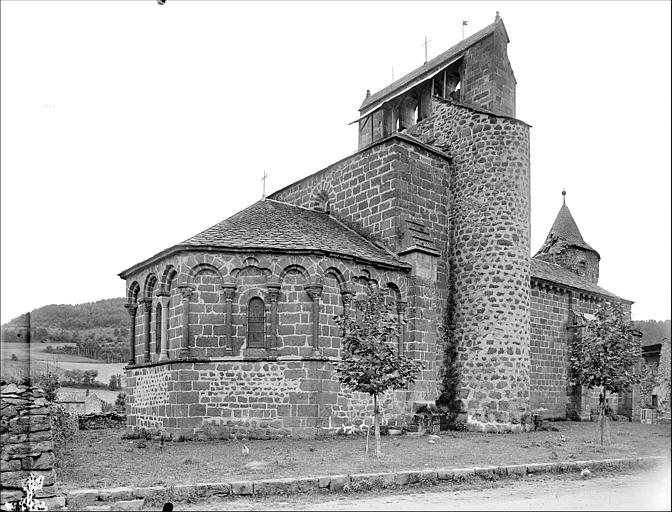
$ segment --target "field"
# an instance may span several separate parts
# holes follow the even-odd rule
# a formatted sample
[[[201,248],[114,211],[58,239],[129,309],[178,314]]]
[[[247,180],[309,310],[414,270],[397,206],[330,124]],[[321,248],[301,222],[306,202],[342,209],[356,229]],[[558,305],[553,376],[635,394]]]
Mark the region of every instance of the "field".
[[[124,363],[106,363],[80,356],[67,354],[50,354],[43,351],[48,345],[54,347],[61,346],[67,344],[49,343],[51,344],[35,343],[28,344],[22,343],[1,343],[0,348],[1,370],[5,378],[17,375],[29,364],[32,375],[48,372],[48,370],[55,371],[62,375],[64,371],[76,369],[81,370],[98,370],[97,381],[107,385],[112,375],[123,374]],[[16,356],[17,360],[12,360],[12,355]]]
[[[434,444],[425,436],[383,436],[383,455],[380,459],[364,454],[365,436],[340,436],[311,440],[290,439],[245,441],[250,450],[249,457],[242,456],[242,441],[193,441],[161,443],[157,440],[122,440],[122,430],[79,431],[74,441],[56,454],[59,480],[66,489],[183,484],[237,480],[396,471],[403,470],[479,466],[629,457],[670,454],[670,425],[648,425],[624,422],[611,423],[612,444],[602,447],[597,440],[597,424],[589,422],[554,422],[559,431],[540,431],[518,434],[484,434],[468,432],[442,432]]]

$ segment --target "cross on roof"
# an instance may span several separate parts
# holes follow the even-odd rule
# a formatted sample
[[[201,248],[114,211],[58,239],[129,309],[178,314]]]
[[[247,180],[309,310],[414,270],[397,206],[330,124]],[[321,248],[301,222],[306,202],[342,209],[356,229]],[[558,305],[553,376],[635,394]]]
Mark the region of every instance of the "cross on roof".
[[[422,46],[426,47],[425,48],[425,63],[427,63],[428,59],[428,51],[427,53],[428,46],[428,42],[430,42],[430,39],[429,41],[425,35],[424,37],[424,42]]]
[[[262,188],[262,200],[265,200],[266,197],[265,192],[265,188],[267,175],[265,171],[264,170],[264,174],[262,178],[261,179],[263,183]]]

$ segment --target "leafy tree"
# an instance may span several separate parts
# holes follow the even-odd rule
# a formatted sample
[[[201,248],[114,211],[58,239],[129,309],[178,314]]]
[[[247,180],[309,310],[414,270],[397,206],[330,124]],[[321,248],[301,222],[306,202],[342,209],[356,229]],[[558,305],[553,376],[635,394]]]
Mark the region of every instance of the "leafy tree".
[[[125,411],[126,401],[126,393],[122,392],[117,395],[114,406],[116,410],[123,412]]]
[[[121,387],[121,375],[111,375],[110,378],[109,384],[108,386],[110,390],[119,390]]]
[[[399,331],[399,322],[397,314],[386,304],[383,296],[379,294],[372,294],[363,299],[354,301],[356,316],[340,315],[335,317],[336,322],[341,329],[342,342],[342,356],[337,368],[339,381],[351,390],[366,393],[372,396],[374,407],[374,423],[376,443],[376,457],[381,455],[378,397],[389,390],[399,389],[414,382],[418,374],[424,367],[423,363],[398,353],[396,348]]]
[[[93,386],[96,378],[98,374],[98,370],[85,370],[84,372],[84,376],[82,380],[82,383],[86,386]]]
[[[588,321],[582,334],[574,339],[569,348],[570,371],[569,378],[571,384],[599,390],[600,442],[604,444],[606,417],[606,393],[622,393],[630,390],[632,385],[640,382],[638,367],[640,356],[640,340],[633,336],[634,323],[626,319],[623,309],[619,304],[604,303],[597,310],[593,319]]]

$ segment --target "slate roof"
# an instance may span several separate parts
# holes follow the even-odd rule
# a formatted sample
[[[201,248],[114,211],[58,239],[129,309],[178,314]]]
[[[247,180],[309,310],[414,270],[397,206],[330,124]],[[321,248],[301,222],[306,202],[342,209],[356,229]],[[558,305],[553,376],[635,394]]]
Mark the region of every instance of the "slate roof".
[[[419,83],[430,77],[443,66],[458,56],[471,46],[494,32],[498,23],[503,23],[499,17],[495,22],[481,30],[473,34],[426,63],[379,91],[366,98],[360,107],[359,111],[361,112],[368,109],[377,103],[381,103],[394,92],[407,87],[415,82]]]
[[[598,294],[625,300],[587,280],[569,270],[554,264],[531,257],[530,264],[530,274],[532,278],[537,278]]]
[[[319,251],[344,256],[351,256],[374,263],[380,263],[406,269],[409,265],[403,262],[390,252],[374,244],[330,215],[270,199],[256,203],[229,218],[186,240],[179,245],[197,249],[200,246],[215,247],[225,249],[273,249],[285,251]]]
[[[579,247],[596,253],[599,258],[599,253],[585,242],[569,209],[564,202],[543,245],[540,249],[537,254],[546,253],[557,240],[563,240],[569,245]]]

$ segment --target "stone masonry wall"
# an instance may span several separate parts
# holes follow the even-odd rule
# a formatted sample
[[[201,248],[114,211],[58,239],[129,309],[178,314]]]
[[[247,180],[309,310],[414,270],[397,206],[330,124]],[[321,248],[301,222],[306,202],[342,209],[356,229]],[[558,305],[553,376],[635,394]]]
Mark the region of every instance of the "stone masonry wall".
[[[313,436],[322,432],[326,434],[344,425],[360,425],[364,422],[371,424],[372,404],[368,395],[341,389],[335,370],[334,361],[297,359],[269,361],[224,361],[204,363],[172,363],[165,365],[135,368],[128,371],[127,415],[129,427],[163,431],[177,438],[241,436],[267,438],[289,435],[298,436]]]
[[[319,205],[314,199],[316,192],[322,190],[331,191],[330,209],[333,215],[375,240],[379,240],[393,252],[402,249],[406,219],[417,221],[424,226],[435,247],[441,254],[437,259],[437,280],[429,280],[414,276],[409,287],[407,317],[407,347],[409,355],[425,363],[425,369],[414,386],[415,399],[428,400],[437,398],[438,377],[443,353],[437,346],[438,330],[447,294],[448,268],[446,252],[448,247],[449,157],[438,148],[435,152],[397,135],[362,151],[272,195],[271,198],[310,208]]]
[[[569,344],[573,341],[574,330],[568,329],[572,316],[570,311],[581,314],[593,314],[602,299],[598,296],[589,295],[533,279],[531,288],[530,373],[530,407],[534,410],[541,409],[540,414],[548,418],[557,418],[590,419],[590,411],[598,406],[598,392],[577,388],[568,384]],[[608,396],[610,405],[616,413],[631,416],[631,412],[623,410],[626,403],[631,401],[628,396],[620,397],[615,393]]]
[[[371,286],[389,295],[391,303],[408,300],[409,290],[406,271],[380,269],[334,258],[278,255],[264,253],[226,254],[190,252],[157,264],[132,277],[132,281],[143,282],[150,275],[160,274],[163,265],[177,269],[177,283],[194,289],[189,300],[189,363],[179,361],[179,345],[170,345],[168,362],[138,363],[126,368],[128,426],[160,430],[179,436],[222,435],[246,431],[253,435],[268,436],[317,434],[322,426],[335,428],[341,425],[357,425],[369,412],[368,397],[340,390],[334,364],[340,358],[341,344],[340,333],[333,317],[343,312],[343,294],[348,293],[357,298],[367,294]],[[266,307],[265,348],[247,348],[247,303],[254,297],[262,298]],[[313,300],[305,289],[310,284],[321,284],[318,351],[314,352],[313,329]],[[425,327],[408,321],[406,351],[411,350],[421,358],[429,359],[430,347],[419,342],[414,330]],[[233,287],[231,314],[232,350],[227,350],[227,314],[222,305],[224,284]],[[409,412],[414,394],[405,392],[387,404],[400,417]],[[277,331],[273,331],[273,305],[269,291],[272,286],[277,288]]]
[[[500,115],[515,116],[515,93],[516,81],[507,54],[508,38],[501,23],[500,23],[493,34],[485,38],[467,50],[465,57],[464,74],[462,78],[461,94],[460,101],[489,110]]]
[[[450,181],[449,240],[449,287],[451,315],[450,335],[457,342],[462,381],[460,395],[464,412],[475,420],[519,421],[529,407],[530,283],[529,265],[530,243],[530,199],[529,126],[514,119],[500,117],[435,98],[432,116],[409,129],[408,133],[428,144],[448,148],[453,158]]]
[[[2,386],[1,393],[0,441],[1,449],[0,480],[0,504],[23,498],[22,485],[31,472],[44,476],[43,489],[36,491],[36,498],[52,497],[56,495],[54,486],[55,482],[54,459],[50,414],[43,391],[35,387],[11,384]]]

